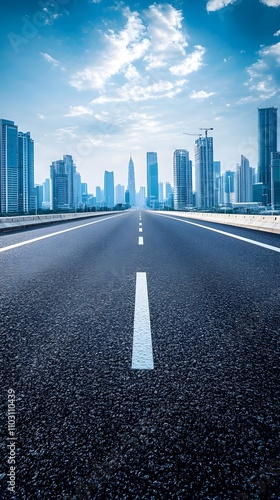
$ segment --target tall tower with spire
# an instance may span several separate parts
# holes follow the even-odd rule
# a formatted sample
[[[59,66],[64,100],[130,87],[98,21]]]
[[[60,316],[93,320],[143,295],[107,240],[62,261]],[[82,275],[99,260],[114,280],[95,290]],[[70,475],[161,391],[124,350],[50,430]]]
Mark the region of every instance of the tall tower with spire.
[[[131,206],[135,206],[136,202],[136,195],[135,182],[134,163],[131,156],[130,157],[130,158],[128,166],[128,187],[130,203]]]

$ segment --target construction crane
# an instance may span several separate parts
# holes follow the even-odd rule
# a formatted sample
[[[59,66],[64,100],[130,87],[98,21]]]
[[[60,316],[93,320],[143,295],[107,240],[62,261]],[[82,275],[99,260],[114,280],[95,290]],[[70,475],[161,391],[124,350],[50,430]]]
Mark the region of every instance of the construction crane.
[[[213,128],[200,128],[200,130],[204,130],[205,132],[205,136],[207,139],[207,134],[208,130],[213,130]]]

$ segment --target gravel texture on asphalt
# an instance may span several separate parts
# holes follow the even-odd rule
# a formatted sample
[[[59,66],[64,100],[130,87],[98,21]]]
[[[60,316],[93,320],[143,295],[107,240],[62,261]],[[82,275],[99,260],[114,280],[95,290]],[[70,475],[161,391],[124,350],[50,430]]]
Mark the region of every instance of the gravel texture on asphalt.
[[[144,246],[138,246],[138,212],[134,211],[116,218],[0,254],[1,353],[4,359],[1,402],[7,409],[7,390],[12,387],[16,394],[16,495],[11,495],[7,489],[7,415],[3,412],[1,449],[3,454],[1,477],[1,498],[6,499],[205,499],[209,500],[280,499],[279,368],[280,297],[279,254],[196,227],[142,211]],[[131,370],[131,362],[136,275],[139,271],[147,273],[147,278],[155,369],[146,371]],[[0,247],[53,231],[54,227],[0,236]],[[229,231],[280,247],[280,237],[225,227]]]

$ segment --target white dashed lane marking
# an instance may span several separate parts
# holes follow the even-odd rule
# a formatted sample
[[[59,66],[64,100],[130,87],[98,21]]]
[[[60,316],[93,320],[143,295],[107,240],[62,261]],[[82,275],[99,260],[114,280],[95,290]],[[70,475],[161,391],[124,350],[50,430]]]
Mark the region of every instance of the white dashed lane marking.
[[[150,370],[154,369],[152,342],[149,308],[148,294],[146,272],[136,272],[136,279],[135,307],[134,320],[133,346],[132,355],[132,362],[131,369]]]

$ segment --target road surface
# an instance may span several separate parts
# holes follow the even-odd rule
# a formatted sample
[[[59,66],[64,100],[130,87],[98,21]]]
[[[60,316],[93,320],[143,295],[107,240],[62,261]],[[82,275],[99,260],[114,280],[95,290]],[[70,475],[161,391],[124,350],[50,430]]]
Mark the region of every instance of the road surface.
[[[280,253],[280,236],[196,221],[144,211],[132,211],[91,220],[71,222],[0,235],[1,353],[4,357],[4,369],[2,373],[3,434],[2,445],[1,498],[32,499],[227,499],[279,498],[280,484],[279,411]],[[11,426],[7,426],[7,405],[9,401]],[[15,427],[13,431],[13,402],[15,406]]]

